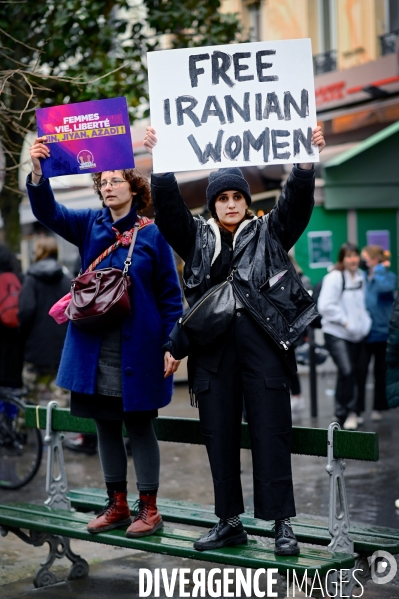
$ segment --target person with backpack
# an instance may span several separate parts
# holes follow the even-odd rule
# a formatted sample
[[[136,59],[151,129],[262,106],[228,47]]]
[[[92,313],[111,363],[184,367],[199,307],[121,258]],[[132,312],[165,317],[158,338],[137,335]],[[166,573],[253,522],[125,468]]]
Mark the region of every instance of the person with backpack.
[[[55,399],[64,403],[69,400],[69,394],[55,385],[55,379],[59,365],[67,328],[67,324],[59,325],[48,315],[51,306],[70,290],[72,276],[65,273],[62,266],[58,261],[58,247],[54,237],[43,236],[36,241],[34,247],[34,262],[27,271],[22,287],[19,299],[19,316],[21,337],[24,347],[24,362],[23,377],[25,384],[30,390],[35,401]]]
[[[348,242],[341,246],[335,266],[323,279],[317,306],[322,319],[321,323],[326,346],[338,370],[335,395],[335,416],[339,424],[348,430],[354,430],[358,427],[357,416],[358,393],[361,389],[360,366],[364,349],[364,341],[371,327],[371,318],[366,308],[365,301],[365,284],[363,272],[359,269],[360,255],[358,247]]]
[[[22,365],[21,346],[18,325],[18,304],[21,287],[21,282],[17,274],[17,270],[16,259],[13,253],[4,245],[0,243],[0,386],[7,387],[18,388],[22,386]]]

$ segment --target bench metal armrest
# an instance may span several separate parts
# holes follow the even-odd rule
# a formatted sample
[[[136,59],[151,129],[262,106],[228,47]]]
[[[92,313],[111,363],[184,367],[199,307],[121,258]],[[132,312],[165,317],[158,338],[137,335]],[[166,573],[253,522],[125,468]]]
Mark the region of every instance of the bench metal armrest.
[[[71,509],[70,501],[67,496],[68,486],[63,451],[62,441],[64,437],[63,432],[52,430],[52,421],[53,409],[59,407],[57,401],[50,401],[47,406],[46,423],[46,434],[43,441],[48,445],[47,470],[46,479],[46,491],[49,495],[45,502],[46,506],[67,510]]]
[[[329,531],[332,539],[328,547],[333,552],[349,553],[354,554],[354,544],[349,535],[350,526],[349,507],[347,499],[344,475],[346,464],[343,458],[334,458],[334,430],[340,430],[340,425],[337,423],[331,423],[328,429],[328,438],[327,451],[328,461],[326,469],[330,477],[329,525]]]

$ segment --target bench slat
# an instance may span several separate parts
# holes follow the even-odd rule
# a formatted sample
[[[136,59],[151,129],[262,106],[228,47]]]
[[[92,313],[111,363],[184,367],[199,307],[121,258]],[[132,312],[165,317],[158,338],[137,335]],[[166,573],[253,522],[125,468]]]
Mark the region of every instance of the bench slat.
[[[218,520],[214,514],[213,507],[177,500],[158,498],[157,503],[163,518],[166,521],[205,527],[212,527]],[[372,553],[379,549],[384,549],[393,554],[399,553],[399,530],[358,524],[352,524],[350,534],[354,542],[354,548],[356,552],[365,553]],[[331,539],[329,534],[327,518],[308,516],[301,516],[291,519],[294,531],[299,541],[305,543],[315,543],[321,545],[328,545]],[[89,488],[72,490],[68,493],[72,506],[79,510],[88,511],[98,511],[103,507],[107,498],[105,490]],[[272,524],[274,523],[254,518],[252,512],[248,511],[241,518],[244,526],[249,534],[258,536],[273,537]],[[131,495],[127,498],[132,509],[137,496]]]
[[[198,536],[199,532],[167,527],[151,536],[137,539],[127,539],[124,530],[115,530],[93,535],[87,532],[86,527],[91,518],[88,514],[55,509],[31,504],[2,504],[0,508],[0,525],[18,528],[24,528],[62,535],[73,538],[134,549],[223,564],[254,568],[277,568],[280,572],[285,574],[287,570],[295,570],[297,574],[303,574],[306,569],[309,576],[313,576],[316,570],[323,576],[330,569],[344,569],[354,567],[354,557],[338,553],[332,554],[324,550],[302,548],[300,556],[294,557],[275,556],[272,548],[265,547],[254,540],[245,545],[204,552],[198,552],[193,549],[192,543]]]
[[[378,437],[376,433],[353,431],[334,431],[334,457],[338,458],[353,459],[365,461],[378,461],[379,457]],[[200,430],[199,419],[180,418],[160,417],[154,420],[154,426],[157,437],[160,441],[164,441],[203,445],[204,441]],[[327,429],[317,429],[302,427],[293,427],[292,453],[296,454],[327,457]],[[96,433],[96,428],[93,420],[71,416],[69,409],[53,409],[53,429],[58,431],[82,433]],[[39,418],[39,427],[44,430],[46,426],[46,408],[40,407],[37,411],[35,406],[28,406],[26,410],[26,423],[28,427],[36,427],[36,419]],[[242,423],[242,429],[241,448],[250,449],[250,442],[248,424]]]

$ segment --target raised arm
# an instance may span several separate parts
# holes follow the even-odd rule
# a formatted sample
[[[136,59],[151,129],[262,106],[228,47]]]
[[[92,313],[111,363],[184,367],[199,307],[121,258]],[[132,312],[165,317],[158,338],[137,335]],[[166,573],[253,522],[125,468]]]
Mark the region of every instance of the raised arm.
[[[41,159],[45,159],[50,157],[50,151],[46,144],[46,136],[41,136],[43,137],[36,138],[33,144],[30,149],[30,153],[32,164],[31,182],[35,185],[37,185],[41,182],[42,174]]]
[[[162,175],[152,174],[151,181],[151,191],[154,207],[155,221],[161,232],[168,243],[184,261],[186,259],[194,243],[196,232],[196,222],[190,211],[185,204],[181,195],[177,182],[173,173],[166,173]],[[155,130],[151,127],[147,127],[147,132],[144,140],[144,144],[148,151],[152,154],[152,149],[156,144],[157,140],[155,134]]]
[[[292,248],[304,231],[309,223],[314,205],[314,169],[308,170],[301,169],[295,165],[282,190],[280,197],[276,205],[269,214],[268,224],[272,237],[278,238],[283,247],[287,252]]]
[[[154,273],[154,287],[157,306],[163,322],[163,338],[162,343],[164,344],[168,341],[170,333],[183,310],[182,299],[182,293],[178,278],[175,261],[172,250],[159,231],[157,227],[153,227],[154,232],[153,244],[156,254],[156,269]]]
[[[92,210],[69,210],[63,205],[56,202],[48,179],[43,179],[40,159],[44,159],[49,157],[50,153],[48,148],[45,143],[46,137],[42,137],[35,140],[30,150],[32,162],[32,172],[27,179],[27,190],[33,213],[38,221],[73,244],[79,247],[83,241],[87,226],[87,222]]]
[[[312,136],[311,143],[319,148],[319,154],[323,150],[326,144],[324,138],[321,126],[316,126],[312,132]],[[304,170],[311,170],[313,167],[313,163],[301,163],[297,166]]]
[[[268,224],[270,228],[271,235],[278,238],[285,250],[289,251],[298,240],[308,225],[314,205],[314,165],[310,163],[295,165],[283,188],[278,202],[269,215]],[[316,127],[313,131],[312,141],[313,145],[318,146],[320,153],[325,146],[324,138],[320,127]]]

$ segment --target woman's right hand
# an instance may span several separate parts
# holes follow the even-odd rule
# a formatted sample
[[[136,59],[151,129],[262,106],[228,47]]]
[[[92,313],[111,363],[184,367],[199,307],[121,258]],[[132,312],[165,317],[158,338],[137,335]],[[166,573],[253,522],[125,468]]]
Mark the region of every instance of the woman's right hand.
[[[156,144],[157,143],[156,132],[154,128],[150,126],[146,126],[146,134],[144,140],[144,145],[147,150],[151,155],[152,151]]]
[[[32,172],[40,177],[42,173],[40,158],[44,159],[50,157],[50,152],[48,148],[45,144],[47,137],[43,135],[43,137],[36,138],[33,144],[30,149],[30,153],[32,164]]]

